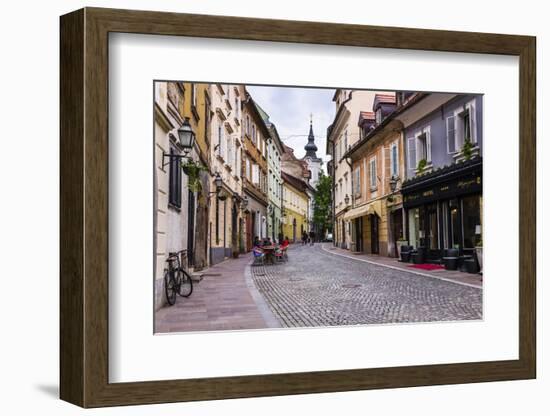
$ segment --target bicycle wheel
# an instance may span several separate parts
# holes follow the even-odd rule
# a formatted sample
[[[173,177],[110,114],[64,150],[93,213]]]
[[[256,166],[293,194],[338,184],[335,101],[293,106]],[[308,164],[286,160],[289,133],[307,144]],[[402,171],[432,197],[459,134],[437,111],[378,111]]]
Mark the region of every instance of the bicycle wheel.
[[[164,275],[164,282],[166,298],[169,305],[174,305],[176,298],[177,289],[176,288],[175,272],[173,270],[172,272],[167,270]]]
[[[193,290],[193,283],[191,277],[184,269],[180,268],[177,272],[179,277],[178,280],[180,284],[179,286],[179,290],[178,294],[183,297],[189,297],[191,294]]]

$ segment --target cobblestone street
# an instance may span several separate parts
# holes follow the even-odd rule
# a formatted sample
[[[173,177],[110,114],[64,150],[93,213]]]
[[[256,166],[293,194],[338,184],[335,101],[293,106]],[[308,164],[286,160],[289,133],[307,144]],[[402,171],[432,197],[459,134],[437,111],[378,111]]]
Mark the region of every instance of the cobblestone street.
[[[284,327],[331,326],[342,325],[467,320],[482,319],[482,289],[364,262],[358,259],[343,257],[330,251],[331,244],[326,244],[324,251],[320,243],[312,247],[296,245],[291,249],[288,263],[251,267],[254,284],[265,299],[274,314]]]

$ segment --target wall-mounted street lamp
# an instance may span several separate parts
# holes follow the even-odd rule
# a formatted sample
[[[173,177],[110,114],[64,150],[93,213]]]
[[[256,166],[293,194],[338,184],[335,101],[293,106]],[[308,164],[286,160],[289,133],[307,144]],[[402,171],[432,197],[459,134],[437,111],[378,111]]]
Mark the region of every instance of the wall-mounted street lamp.
[[[397,188],[397,184],[400,179],[399,176],[393,174],[389,182],[391,191],[393,193],[395,192]]]
[[[221,190],[223,185],[223,181],[219,172],[216,172],[214,181],[216,189],[215,193],[219,193]]]
[[[220,196],[220,194],[222,190],[223,184],[223,180],[219,172],[216,172],[215,175],[214,181],[215,187],[215,191],[213,191],[208,193],[209,196],[214,194],[218,195],[218,199],[222,200],[226,200],[227,196],[224,197]]]
[[[196,136],[189,122],[189,118],[186,116],[182,125],[178,128],[176,132],[178,137],[177,138],[183,150],[184,154],[182,155],[175,155],[163,152],[163,168],[170,163],[172,159],[180,160],[184,158],[189,158],[188,154],[192,149],[194,145]],[[171,131],[169,135],[175,138],[175,134]],[[168,158],[168,162],[165,162],[165,158]]]
[[[350,199],[348,194],[347,193],[344,199],[345,204],[346,206],[349,205]]]

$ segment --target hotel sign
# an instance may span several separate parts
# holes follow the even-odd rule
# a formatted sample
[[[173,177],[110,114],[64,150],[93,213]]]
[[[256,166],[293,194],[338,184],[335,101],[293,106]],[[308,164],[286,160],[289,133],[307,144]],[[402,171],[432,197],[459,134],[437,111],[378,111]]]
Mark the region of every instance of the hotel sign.
[[[461,178],[448,182],[436,184],[430,186],[429,184],[423,188],[410,193],[403,192],[403,202],[405,207],[420,205],[442,199],[446,199],[472,193],[482,193],[482,179],[480,174],[472,177]]]

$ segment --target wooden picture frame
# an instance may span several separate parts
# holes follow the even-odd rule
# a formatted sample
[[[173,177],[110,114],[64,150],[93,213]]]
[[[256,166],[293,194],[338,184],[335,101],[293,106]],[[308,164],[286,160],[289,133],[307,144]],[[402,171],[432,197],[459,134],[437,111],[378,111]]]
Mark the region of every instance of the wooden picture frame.
[[[344,391],[536,378],[536,274],[536,155],[535,144],[536,106],[535,85],[536,41],[534,37],[522,36],[305,22],[93,8],[85,8],[63,16],[60,21],[61,105],[61,158],[60,335],[60,395],[62,399],[83,407],[92,407]],[[519,56],[520,183],[519,188],[519,359],[515,360],[348,370],[124,383],[109,383],[108,372],[108,36],[110,32],[305,43],[508,55]]]

